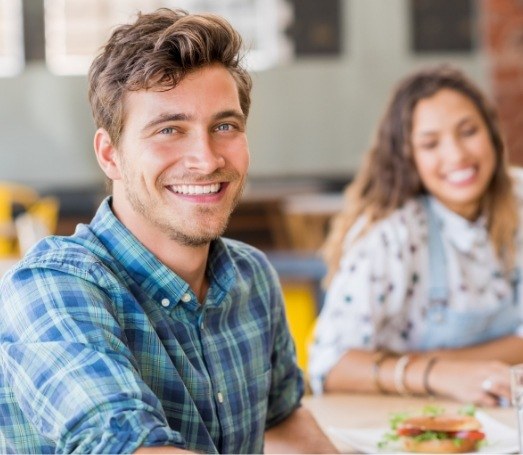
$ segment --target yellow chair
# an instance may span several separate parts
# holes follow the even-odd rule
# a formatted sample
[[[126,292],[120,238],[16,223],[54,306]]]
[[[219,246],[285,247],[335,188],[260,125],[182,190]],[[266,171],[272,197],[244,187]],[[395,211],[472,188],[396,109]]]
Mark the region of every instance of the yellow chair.
[[[274,251],[267,253],[267,257],[276,270],[281,280],[286,312],[290,331],[295,341],[298,365],[305,371],[308,359],[308,344],[310,340],[310,335],[318,313],[322,305],[323,293],[321,289],[321,281],[326,271],[325,265],[319,256],[314,253],[291,251]]]
[[[45,227],[50,234],[56,232],[59,213],[59,203],[57,198],[48,196],[39,199],[28,208],[28,213],[40,221]]]
[[[59,205],[57,198],[48,197],[40,198],[39,193],[27,186],[12,183],[0,182],[0,258],[5,259],[18,258],[36,241],[43,236],[55,232],[58,219]],[[24,213],[16,216],[13,209],[18,205]]]
[[[310,340],[311,330],[313,329],[317,314],[317,307],[314,287],[310,284],[306,283],[284,283],[282,287],[284,296],[286,312],[289,325],[289,329],[296,345],[297,359],[298,365],[305,371],[307,366],[308,358],[307,352]]]
[[[5,188],[0,186],[0,258],[5,257],[10,255],[12,251],[14,234],[14,229],[12,222],[10,192]]]

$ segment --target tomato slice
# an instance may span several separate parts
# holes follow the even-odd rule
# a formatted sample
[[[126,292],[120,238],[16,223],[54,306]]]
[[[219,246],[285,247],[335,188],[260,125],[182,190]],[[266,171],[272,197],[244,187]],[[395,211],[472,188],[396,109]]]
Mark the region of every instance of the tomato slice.
[[[462,431],[454,432],[453,435],[455,437],[461,439],[477,440],[481,440],[485,438],[485,434],[483,432],[476,430],[471,430],[467,431]]]
[[[415,436],[419,435],[424,432],[423,431],[417,428],[401,427],[397,429],[397,434],[400,436]]]

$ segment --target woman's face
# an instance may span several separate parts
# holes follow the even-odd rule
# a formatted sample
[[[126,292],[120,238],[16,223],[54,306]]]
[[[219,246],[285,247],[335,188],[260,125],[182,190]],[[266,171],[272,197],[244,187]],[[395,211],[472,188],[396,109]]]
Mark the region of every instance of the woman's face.
[[[475,105],[469,98],[454,90],[446,88],[436,92],[433,96],[419,100],[413,112],[413,122],[411,135],[414,163],[426,190],[452,211],[470,220],[476,219],[479,213],[480,202],[488,187],[496,167],[496,157],[487,126]]]

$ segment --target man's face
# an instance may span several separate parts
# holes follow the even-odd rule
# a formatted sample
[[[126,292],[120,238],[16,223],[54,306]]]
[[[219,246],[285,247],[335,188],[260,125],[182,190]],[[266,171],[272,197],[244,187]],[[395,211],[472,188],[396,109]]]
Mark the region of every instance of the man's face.
[[[249,153],[245,129],[246,120],[241,110],[236,83],[228,71],[220,65],[213,65],[192,72],[174,88],[166,91],[155,89],[130,92],[126,95],[124,127],[120,143],[114,154],[115,168],[113,178],[113,209],[120,220],[145,244],[163,239],[170,239],[187,246],[201,246],[221,235],[225,229],[230,215],[238,202],[245,182],[249,163]]]

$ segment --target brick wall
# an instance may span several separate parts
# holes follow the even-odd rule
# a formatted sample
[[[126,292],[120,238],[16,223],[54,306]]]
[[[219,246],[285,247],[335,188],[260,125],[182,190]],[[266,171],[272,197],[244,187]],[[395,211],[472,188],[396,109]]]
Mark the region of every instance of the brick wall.
[[[491,74],[494,101],[498,108],[509,153],[511,163],[523,165],[523,0],[482,0],[481,18],[482,16],[483,43],[488,55]]]

